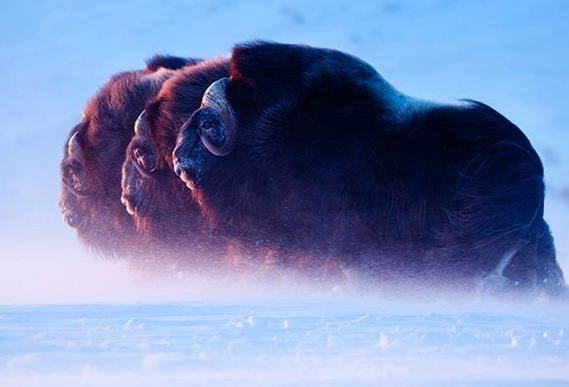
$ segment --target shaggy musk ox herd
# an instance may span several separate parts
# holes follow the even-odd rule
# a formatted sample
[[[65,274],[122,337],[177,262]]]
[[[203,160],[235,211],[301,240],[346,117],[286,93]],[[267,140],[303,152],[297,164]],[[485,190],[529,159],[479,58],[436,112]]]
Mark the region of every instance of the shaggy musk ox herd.
[[[408,97],[390,85],[368,63],[336,50],[263,42],[236,45],[229,57],[203,60],[158,55],[148,61],[146,70],[125,72],[112,77],[88,103],[81,121],[70,132],[61,166],[62,195],[60,203],[64,218],[87,246],[106,255],[121,256],[136,264],[196,271],[255,272],[268,267],[282,267],[304,272],[315,281],[331,277],[349,282],[356,275],[390,286],[429,287],[488,293],[557,295],[565,292],[563,273],[557,263],[552,235],[543,217],[544,202],[543,166],[537,153],[521,130],[489,106],[469,99],[446,105]]]

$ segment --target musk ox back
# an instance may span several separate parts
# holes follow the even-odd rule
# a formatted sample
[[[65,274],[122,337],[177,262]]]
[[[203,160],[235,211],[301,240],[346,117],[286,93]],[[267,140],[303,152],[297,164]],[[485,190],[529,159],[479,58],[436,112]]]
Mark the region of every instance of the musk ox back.
[[[301,46],[259,42],[237,46],[232,52],[230,77],[214,83],[204,95],[201,108],[183,125],[174,154],[174,167],[211,222],[250,243],[262,243],[315,257],[334,257],[347,267],[358,267],[383,282],[423,284],[472,290],[558,293],[564,286],[563,274],[557,264],[551,234],[543,218],[544,187],[542,162],[524,134],[501,114],[481,103],[467,100],[448,105],[414,99],[395,90],[368,63],[338,51]]]
[[[197,60],[163,56],[156,56],[149,61],[147,70],[124,72],[113,76],[87,104],[80,123],[73,128],[65,145],[61,170],[62,189],[60,203],[63,216],[68,225],[76,229],[79,237],[90,248],[105,254],[136,254],[145,251],[145,247],[137,241],[133,219],[124,209],[120,202],[120,176],[125,150],[133,134],[133,124],[147,102],[157,94],[163,84],[180,66],[194,64]]]

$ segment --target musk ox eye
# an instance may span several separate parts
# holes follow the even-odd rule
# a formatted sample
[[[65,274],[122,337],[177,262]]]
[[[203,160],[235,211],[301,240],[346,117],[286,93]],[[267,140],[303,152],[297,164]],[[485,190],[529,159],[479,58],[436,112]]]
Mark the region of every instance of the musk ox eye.
[[[87,188],[84,171],[82,167],[72,165],[68,165],[64,170],[62,179],[63,183],[74,195],[79,197],[83,197],[87,195]]]
[[[201,109],[199,113],[198,124],[198,133],[202,142],[212,153],[216,154],[217,151],[222,148],[226,141],[226,134],[227,132],[224,124],[220,116],[215,110],[206,107]]]
[[[147,172],[153,172],[156,167],[156,161],[155,157],[152,152],[148,151],[148,150],[141,147],[137,147],[132,150],[135,162],[135,166],[139,166]]]
[[[78,189],[79,188],[81,187],[82,183],[81,179],[79,177],[76,173],[72,172],[71,175],[71,177],[73,181],[73,186]]]
[[[69,166],[66,170],[66,172],[64,178],[67,185],[72,187],[76,189],[81,189],[83,182],[81,178],[82,174],[80,170],[78,168],[71,166]]]
[[[209,119],[202,120],[204,121],[200,123],[200,128],[205,131],[209,131],[213,129],[215,126],[214,122],[213,121]]]
[[[140,148],[136,148],[133,150],[133,154],[136,161],[137,162],[141,165],[144,165],[144,151]]]

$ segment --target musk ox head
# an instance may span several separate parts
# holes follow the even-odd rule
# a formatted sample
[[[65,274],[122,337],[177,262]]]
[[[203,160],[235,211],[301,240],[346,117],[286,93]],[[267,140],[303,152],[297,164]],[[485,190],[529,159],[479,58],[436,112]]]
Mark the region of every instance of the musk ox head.
[[[64,219],[69,226],[77,230],[79,238],[90,247],[101,252],[111,254],[126,252],[130,249],[136,249],[135,244],[131,244],[135,229],[133,219],[124,210],[120,202],[120,188],[121,166],[124,160],[124,152],[133,134],[133,125],[146,103],[156,95],[164,82],[174,74],[174,69],[184,65],[194,64],[197,60],[162,56],[157,56],[148,61],[148,70],[124,72],[112,77],[87,104],[80,123],[73,128],[66,143],[60,170],[62,186],[60,205]]]
[[[128,213],[136,217],[144,216],[147,212],[143,204],[143,195],[137,195],[139,189],[146,179],[152,183],[160,177],[157,172],[158,162],[158,155],[153,146],[153,141],[146,122],[146,111],[143,111],[137,119],[134,125],[134,134],[127,148],[125,159],[122,167],[121,192],[121,201],[125,206]]]

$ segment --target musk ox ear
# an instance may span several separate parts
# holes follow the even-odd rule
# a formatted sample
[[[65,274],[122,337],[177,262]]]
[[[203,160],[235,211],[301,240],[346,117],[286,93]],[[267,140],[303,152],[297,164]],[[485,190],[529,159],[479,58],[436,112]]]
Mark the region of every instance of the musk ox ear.
[[[213,154],[217,156],[223,156],[227,155],[233,151],[235,147],[237,138],[237,120],[234,111],[227,98],[226,88],[229,81],[228,78],[222,78],[209,86],[204,93],[201,104],[203,106],[190,118],[192,126],[196,128],[202,142],[207,149]]]
[[[167,55],[161,54],[157,54],[152,57],[146,61],[146,72],[151,73],[163,68],[171,70],[177,70],[182,68],[186,66],[190,66],[195,65],[203,61],[202,59],[194,58],[186,58]]]

